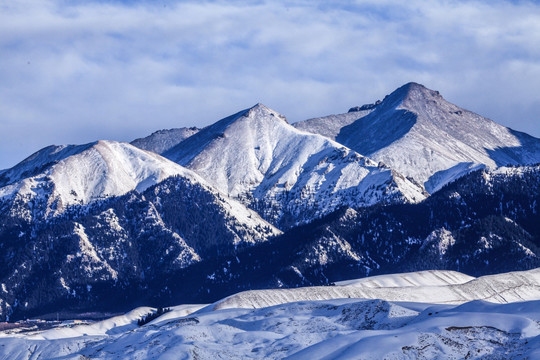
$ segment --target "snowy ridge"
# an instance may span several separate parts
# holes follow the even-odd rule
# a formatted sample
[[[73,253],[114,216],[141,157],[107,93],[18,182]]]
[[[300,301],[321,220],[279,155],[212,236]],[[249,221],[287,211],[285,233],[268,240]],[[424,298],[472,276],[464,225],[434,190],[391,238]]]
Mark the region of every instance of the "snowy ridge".
[[[34,176],[42,172],[43,170],[68,157],[79,153],[95,145],[95,142],[83,145],[60,145],[62,146],[52,145],[44,148],[36,152],[25,159],[18,164],[11,168],[0,171],[0,187],[2,187],[19,181],[26,178]]]
[[[357,206],[396,202],[417,202],[426,198],[423,189],[392,170],[321,136],[302,132],[289,125],[283,116],[259,103],[253,107],[226,118],[198,132],[164,154],[168,158],[196,172],[221,191],[239,199],[256,210],[272,223],[285,227],[312,220],[345,205]]]
[[[145,326],[137,327],[136,320],[153,308],[138,308],[126,314],[91,324],[71,326],[67,323],[51,330],[23,332],[16,329],[0,331],[0,358],[16,360],[34,358],[97,359],[116,359],[125,358],[148,359],[177,358],[180,353],[189,358],[214,359],[359,359],[431,359],[435,358],[456,359],[483,359],[487,358],[535,359],[540,356],[540,300],[498,304],[476,301],[455,305],[351,298],[281,303],[270,307],[216,309],[212,306],[192,305],[180,305]],[[466,276],[450,272],[425,272],[379,276],[376,280],[396,286],[403,279],[432,283],[435,278],[450,283],[463,280]],[[510,291],[519,277],[538,279],[538,270],[520,273],[500,274],[490,278],[504,280],[506,292]],[[432,288],[437,291],[446,286]],[[423,284],[409,287],[421,288]]]
[[[399,301],[422,302],[445,304],[458,304],[475,300],[483,300],[496,303],[505,303],[540,299],[540,269],[530,270],[531,271],[515,272],[481,277],[462,283],[457,283],[446,285],[421,285],[425,282],[421,280],[422,275],[408,276],[417,280],[416,285],[397,287],[393,284],[406,282],[407,276],[395,275],[393,280],[390,276],[385,276],[380,282],[384,285],[391,284],[391,286],[383,287],[374,287],[378,279],[373,280],[353,281],[346,285],[326,287],[312,287],[289,289],[257,290],[243,292],[226,298],[214,304],[212,309],[241,308],[258,308],[272,306],[289,302],[347,298],[382,299],[389,301]],[[440,276],[435,272],[431,274],[443,279],[450,278],[448,274]],[[467,275],[461,275],[456,277],[463,279]]]
[[[325,135],[376,161],[380,161],[423,184],[430,193],[437,191],[445,184],[483,165],[494,168],[503,165],[526,165],[540,162],[540,139],[512,130],[448,102],[437,92],[415,83],[408,83],[390,94],[373,111],[338,129],[339,122],[333,123],[335,118],[352,119],[349,114],[345,114],[321,118],[316,121],[309,120],[298,124],[304,130]]]
[[[191,127],[189,128],[179,128],[164,130],[159,130],[146,137],[133,140],[131,144],[141,149],[154,152],[160,154],[168,150],[187,138],[199,131],[199,129],[195,127]]]
[[[185,178],[194,183],[200,184],[211,192],[218,194],[208,183],[195,173],[154,153],[139,149],[129,144],[110,141],[99,141],[91,144],[74,147],[60,148],[66,151],[56,151],[62,154],[63,160],[51,162],[49,157],[41,155],[47,148],[34,157],[30,166],[28,159],[22,164],[16,166],[11,173],[21,173],[20,169],[29,167],[40,168],[45,167],[41,173],[4,187],[0,188],[0,199],[6,200],[15,197],[29,199],[42,199],[48,206],[48,214],[59,214],[71,205],[86,204],[113,196],[119,196],[133,190],[141,192],[171,176],[177,175]],[[253,211],[247,209],[239,203],[223,196],[223,206],[229,209],[230,213],[248,226],[255,226],[266,223]]]
[[[322,117],[309,119],[307,120],[297,122],[292,125],[299,130],[322,135],[331,139],[335,140],[342,128],[349,125],[372,112],[374,108],[373,109],[350,112],[342,114],[330,115]]]
[[[407,287],[412,286],[420,287],[425,286],[440,286],[462,284],[475,279],[474,277],[455,271],[441,270],[432,270],[428,271],[424,271],[387,275],[371,276],[365,278],[336,282],[336,285],[343,286],[354,286],[372,288]]]
[[[40,196],[49,196],[59,201],[59,212],[69,205],[84,204],[107,197],[122,195],[132,190],[142,191],[172,175],[180,175],[195,179],[194,174],[187,170],[155,154],[141,150],[129,144],[110,141],[98,141],[98,142],[70,149],[69,156],[65,157],[59,161],[51,163],[49,159],[38,156],[32,165],[36,168],[45,166],[42,172],[13,184],[0,188],[0,198],[10,197],[16,194],[32,198]],[[17,165],[14,169],[21,167]]]

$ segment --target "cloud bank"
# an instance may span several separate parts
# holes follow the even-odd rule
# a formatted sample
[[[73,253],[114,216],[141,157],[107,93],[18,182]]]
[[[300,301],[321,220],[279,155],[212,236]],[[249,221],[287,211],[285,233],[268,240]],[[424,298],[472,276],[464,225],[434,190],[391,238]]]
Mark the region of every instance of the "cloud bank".
[[[204,126],[239,110],[261,102],[287,116],[290,122],[327,114],[345,112],[352,106],[375,101],[406,82],[415,81],[440,91],[448,100],[515,129],[540,137],[540,4],[523,1],[377,1],[177,1],[20,1],[0,1],[0,168],[10,167],[40,148],[50,144],[81,143],[102,139],[129,141],[158,129],[187,126]]]

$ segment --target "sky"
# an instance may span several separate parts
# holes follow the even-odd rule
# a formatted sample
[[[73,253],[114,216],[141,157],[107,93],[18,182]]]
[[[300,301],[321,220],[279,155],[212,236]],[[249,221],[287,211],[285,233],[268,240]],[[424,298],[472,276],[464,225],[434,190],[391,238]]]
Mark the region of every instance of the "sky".
[[[407,82],[414,81],[440,92],[447,100],[512,128],[540,138],[540,1],[369,0],[363,1],[319,1],[313,0],[269,1],[166,1],[0,0],[0,169],[11,167],[37,150],[52,144],[80,144],[102,139],[129,141],[161,129],[189,126],[201,127],[260,102],[286,116],[290,123],[314,117],[346,112],[350,107],[376,101]]]

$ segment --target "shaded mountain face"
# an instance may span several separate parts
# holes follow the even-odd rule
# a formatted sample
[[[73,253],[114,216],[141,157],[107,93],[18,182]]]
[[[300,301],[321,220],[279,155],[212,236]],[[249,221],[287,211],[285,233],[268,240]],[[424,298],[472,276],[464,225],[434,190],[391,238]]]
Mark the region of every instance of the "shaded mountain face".
[[[179,128],[157,131],[146,137],[133,140],[131,144],[141,149],[161,154],[175,146],[192,135],[198,132],[200,129],[193,127],[185,128]]]
[[[342,206],[360,206],[378,203],[415,202],[425,199],[425,192],[421,187],[398,173],[322,136],[302,132],[289,125],[284,117],[260,104],[222,120],[200,131],[166,152],[164,156],[194,171],[207,180],[217,189],[238,199],[258,212],[267,220],[280,228],[286,228],[309,221],[329,213]]]
[[[540,139],[512,130],[448,102],[437,92],[415,83],[408,83],[390,94],[379,104],[358,114],[357,120],[349,122],[345,119],[354,119],[350,113],[305,121],[296,125],[301,129],[329,136],[338,142],[376,161],[380,161],[423,184],[428,192],[433,193],[447,183],[468,172],[486,165],[493,168],[505,165],[526,165],[540,162]],[[338,129],[333,125],[323,125],[328,122],[345,125]],[[328,127],[333,127],[332,131],[327,131]]]
[[[28,204],[0,201],[0,273],[4,291],[0,295],[0,316],[4,319],[13,312],[17,316],[45,310],[56,311],[66,307],[77,309],[88,309],[98,306],[113,307],[126,306],[147,297],[146,291],[156,279],[164,286],[175,286],[174,271],[186,268],[195,263],[221,255],[233,254],[241,248],[265,241],[279,234],[279,231],[264,221],[255,213],[204,185],[185,177],[175,175],[141,193],[134,191],[120,197],[113,197],[87,205],[71,207],[64,213],[46,221],[29,221],[16,215],[25,212],[17,208]]]
[[[344,208],[309,224],[292,229],[274,240],[244,250],[232,256],[213,259],[198,264],[180,275],[183,285],[189,287],[192,295],[211,301],[241,290],[319,285],[327,285],[340,280],[371,275],[435,269],[455,270],[476,276],[540,267],[540,224],[537,217],[540,212],[540,166],[503,168],[495,171],[480,170],[469,174],[446,187],[419,204],[403,204],[354,209]],[[181,301],[189,301],[181,288],[173,288],[171,293]]]

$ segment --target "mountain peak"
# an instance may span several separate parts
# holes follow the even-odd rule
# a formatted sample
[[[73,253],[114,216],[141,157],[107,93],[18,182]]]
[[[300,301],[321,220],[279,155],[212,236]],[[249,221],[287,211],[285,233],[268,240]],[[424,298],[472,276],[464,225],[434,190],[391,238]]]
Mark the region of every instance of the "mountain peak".
[[[413,82],[409,82],[394,91],[383,99],[382,104],[387,106],[396,107],[401,105],[406,107],[419,102],[423,102],[433,100],[437,102],[443,99],[439,92],[428,88],[421,84]]]
[[[540,141],[515,132],[486,118],[461,108],[445,100],[438,91],[429,89],[418,83],[410,82],[392,92],[371,112],[335,132],[337,141],[352,149],[377,161],[381,161],[405,175],[410,177],[423,184],[429,192],[435,191],[448,182],[476,168],[481,164],[494,167],[506,164],[528,164],[537,162],[540,151]],[[531,145],[523,147],[524,142]]]
[[[161,154],[165,152],[199,131],[200,129],[193,127],[184,127],[182,128],[176,128],[165,130],[159,130],[146,137],[133,140],[131,144],[141,149],[155,152],[156,153]]]
[[[256,118],[270,118],[274,117],[278,119],[287,123],[286,117],[275,111],[271,109],[262,103],[258,103],[251,107],[252,108],[247,109],[244,115],[245,117]]]

